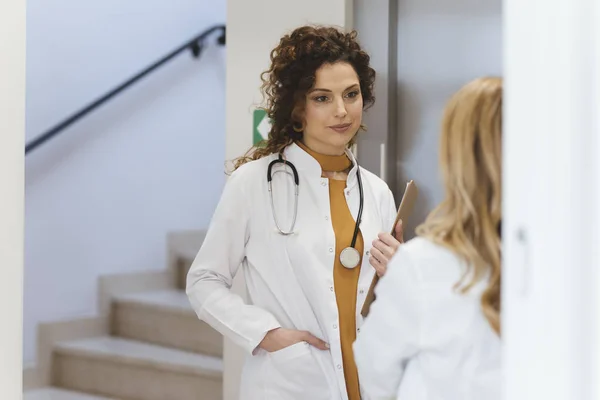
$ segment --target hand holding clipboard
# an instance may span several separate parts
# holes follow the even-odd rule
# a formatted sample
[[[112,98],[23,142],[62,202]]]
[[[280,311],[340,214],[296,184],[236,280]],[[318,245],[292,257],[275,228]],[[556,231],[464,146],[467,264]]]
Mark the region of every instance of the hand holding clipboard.
[[[399,220],[406,221],[408,217],[411,213],[414,207],[414,205],[418,196],[418,188],[412,179],[407,184],[404,194],[399,207],[395,221],[392,228],[391,234],[394,236],[395,228]],[[374,289],[379,280],[379,276],[375,275],[372,281],[360,314],[364,317],[368,315],[371,305],[375,298]]]

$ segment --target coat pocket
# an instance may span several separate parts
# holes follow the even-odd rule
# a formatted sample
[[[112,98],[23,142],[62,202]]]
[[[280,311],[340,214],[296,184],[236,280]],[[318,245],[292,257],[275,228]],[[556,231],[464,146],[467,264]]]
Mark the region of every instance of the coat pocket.
[[[310,354],[310,345],[306,342],[300,342],[295,344],[294,344],[277,351],[268,353],[272,361],[279,362],[283,362],[306,354]]]
[[[265,375],[262,380],[265,384],[265,399],[270,400],[330,400],[332,396],[326,377],[311,351],[321,351],[313,349],[307,342],[300,342],[275,352],[269,353],[267,367],[263,370]]]

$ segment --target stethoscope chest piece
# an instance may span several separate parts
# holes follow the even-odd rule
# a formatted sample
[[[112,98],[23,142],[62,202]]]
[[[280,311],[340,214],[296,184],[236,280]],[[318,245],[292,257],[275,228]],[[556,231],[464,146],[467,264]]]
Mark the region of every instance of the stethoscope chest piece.
[[[348,269],[352,269],[357,267],[360,262],[360,253],[356,248],[352,247],[346,247],[341,251],[340,256],[340,261],[343,266]]]

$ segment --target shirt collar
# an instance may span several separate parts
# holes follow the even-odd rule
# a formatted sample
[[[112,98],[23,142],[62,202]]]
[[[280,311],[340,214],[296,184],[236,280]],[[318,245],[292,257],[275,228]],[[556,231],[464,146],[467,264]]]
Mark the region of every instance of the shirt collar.
[[[299,172],[301,171],[309,177],[314,178],[321,178],[322,170],[319,162],[295,143],[291,143],[284,151],[282,156],[293,164]],[[352,167],[348,174],[347,184],[347,188],[353,187],[356,182],[356,174],[358,167],[357,161],[353,153],[348,149],[344,150],[352,162]]]

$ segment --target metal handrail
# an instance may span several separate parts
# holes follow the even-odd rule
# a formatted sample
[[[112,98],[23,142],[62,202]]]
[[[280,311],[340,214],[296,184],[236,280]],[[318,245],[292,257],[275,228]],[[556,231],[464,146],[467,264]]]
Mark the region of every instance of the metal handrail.
[[[45,132],[26,144],[25,151],[26,155],[60,133],[62,131],[127,88],[181,53],[187,50],[191,51],[194,58],[198,58],[201,54],[204,47],[204,40],[210,35],[215,32],[220,31],[221,33],[217,40],[218,45],[225,45],[226,37],[226,29],[225,25],[216,25],[206,30],[200,34],[189,40],[179,47],[155,62],[151,65],[97,99]]]

